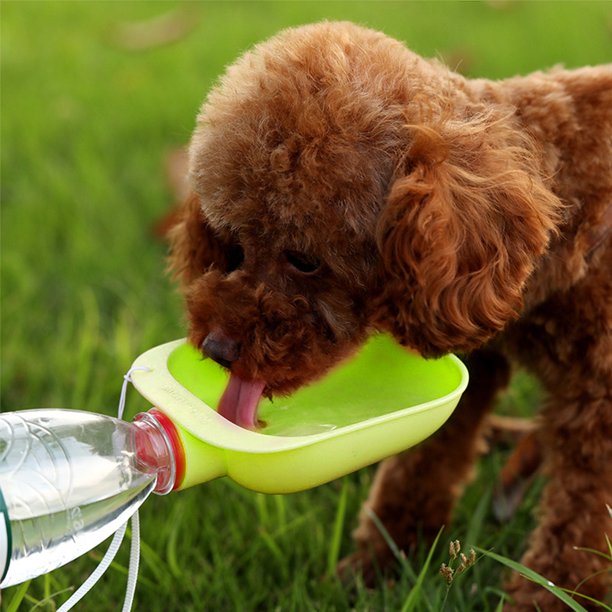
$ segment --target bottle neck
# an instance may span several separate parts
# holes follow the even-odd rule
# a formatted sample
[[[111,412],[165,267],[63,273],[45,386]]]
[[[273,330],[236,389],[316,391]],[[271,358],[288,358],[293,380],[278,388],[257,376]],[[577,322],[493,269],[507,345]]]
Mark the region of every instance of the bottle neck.
[[[137,414],[134,420],[135,432],[136,460],[144,471],[156,473],[156,481],[154,492],[163,495],[179,487],[182,482],[185,472],[185,453],[177,430],[171,419],[158,409],[154,408],[147,412]]]

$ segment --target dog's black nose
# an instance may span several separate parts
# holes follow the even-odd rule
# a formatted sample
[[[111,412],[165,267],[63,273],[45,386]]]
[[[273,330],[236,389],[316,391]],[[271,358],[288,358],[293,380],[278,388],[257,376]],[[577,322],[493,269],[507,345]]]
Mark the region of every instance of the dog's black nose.
[[[239,358],[239,344],[220,331],[216,330],[209,333],[204,340],[202,344],[202,349],[205,354],[218,363],[226,368],[230,368],[232,363]]]

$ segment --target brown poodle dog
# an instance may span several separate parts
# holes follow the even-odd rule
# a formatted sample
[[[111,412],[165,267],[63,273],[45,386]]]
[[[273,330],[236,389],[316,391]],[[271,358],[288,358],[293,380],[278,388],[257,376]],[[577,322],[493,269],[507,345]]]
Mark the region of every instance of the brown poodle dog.
[[[606,504],[612,505],[612,251],[609,234],[612,218],[612,65],[568,71],[560,69],[502,81],[468,80],[435,61],[426,61],[385,35],[347,23],[324,23],[284,31],[247,53],[227,71],[202,108],[190,149],[190,174],[193,190],[172,233],[172,266],[185,291],[192,343],[231,370],[230,382],[218,410],[239,425],[257,427],[256,408],[261,395],[285,394],[319,377],[355,351],[368,335],[382,330],[428,358],[452,351],[466,353],[472,381],[453,417],[440,432],[414,450],[382,463],[356,533],[357,552],[344,563],[370,577],[393,556],[370,516],[374,513],[401,549],[412,549],[418,533],[431,538],[445,523],[477,457],[483,422],[499,389],[508,382],[510,357],[538,376],[549,395],[541,415],[540,433],[548,479],[536,528],[522,561],[557,584],[603,599],[611,578],[604,558],[576,547],[605,551],[612,524]],[[516,575],[508,586],[515,610],[556,610],[562,605],[547,592]]]

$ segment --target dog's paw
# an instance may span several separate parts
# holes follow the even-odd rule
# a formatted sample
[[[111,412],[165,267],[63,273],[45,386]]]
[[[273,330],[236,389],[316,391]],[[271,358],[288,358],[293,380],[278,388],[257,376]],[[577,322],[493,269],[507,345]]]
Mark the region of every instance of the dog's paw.
[[[380,583],[394,574],[398,569],[399,563],[392,552],[389,548],[376,551],[372,549],[361,548],[341,560],[338,564],[336,570],[341,581],[348,586],[360,583],[369,588],[373,588]]]

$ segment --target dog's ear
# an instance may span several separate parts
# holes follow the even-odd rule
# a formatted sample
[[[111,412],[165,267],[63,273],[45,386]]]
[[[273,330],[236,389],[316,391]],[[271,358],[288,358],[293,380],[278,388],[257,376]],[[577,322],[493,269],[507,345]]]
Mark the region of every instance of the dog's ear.
[[[537,257],[542,254],[556,225],[561,204],[539,177],[540,158],[533,143],[506,117],[481,116],[461,121],[444,120],[435,126],[410,126],[412,143],[402,169],[393,183],[377,226],[377,240],[385,271],[385,279],[378,310],[377,327],[391,331],[401,343],[411,346],[429,357],[452,351],[468,351],[488,340],[514,318],[521,307],[523,289]]]
[[[173,216],[173,224],[166,233],[170,244],[169,268],[174,277],[185,287],[213,266],[223,269],[227,268],[232,254],[232,248],[239,248],[228,244],[215,233],[205,219],[202,212],[199,197],[194,194],[190,194]]]

